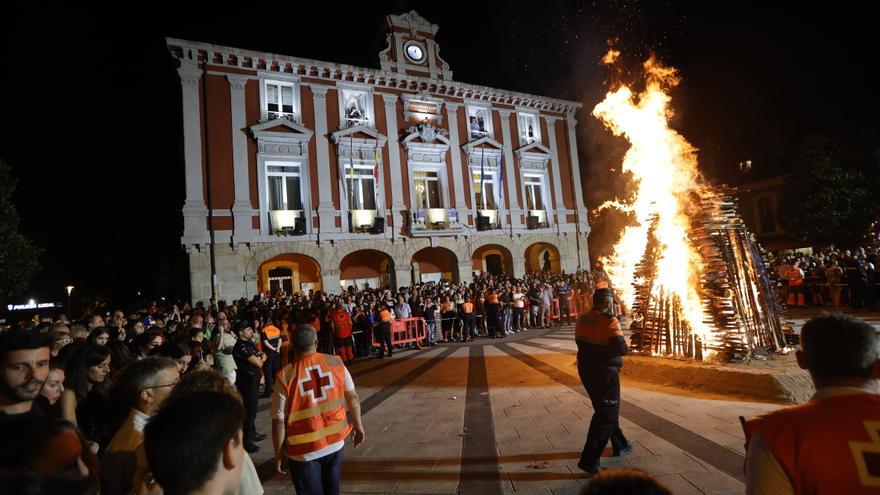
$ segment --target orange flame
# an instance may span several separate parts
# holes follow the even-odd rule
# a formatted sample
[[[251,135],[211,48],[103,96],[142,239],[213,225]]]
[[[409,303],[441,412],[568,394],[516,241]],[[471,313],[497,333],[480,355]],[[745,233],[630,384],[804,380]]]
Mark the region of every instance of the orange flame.
[[[681,135],[669,127],[669,119],[673,116],[668,91],[680,82],[676,69],[662,65],[652,57],[644,63],[646,89],[636,96],[629,86],[623,85],[608,93],[603,101],[595,106],[592,113],[616,136],[623,136],[631,143],[622,163],[622,172],[630,172],[634,178],[636,190],[631,204],[625,209],[634,213],[637,225],[626,227],[611,256],[602,260],[607,275],[627,306],[632,307],[635,296],[633,275],[646,250],[649,228],[653,220],[657,222],[656,233],[660,247],[653,297],[660,293],[673,294],[681,301],[682,314],[694,332],[706,342],[712,337],[704,319],[699,276],[702,270],[702,259],[688,238],[689,220],[686,214],[689,193],[700,188],[700,176],[697,166],[696,149]],[[613,50],[602,60],[608,59]]]
[[[603,56],[602,61],[603,64],[608,65],[614,64],[620,55],[620,51],[610,48],[607,53]]]

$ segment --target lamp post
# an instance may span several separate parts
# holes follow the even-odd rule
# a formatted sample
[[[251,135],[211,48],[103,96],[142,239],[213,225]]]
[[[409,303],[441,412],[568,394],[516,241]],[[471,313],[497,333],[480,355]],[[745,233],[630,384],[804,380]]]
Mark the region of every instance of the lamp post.
[[[71,302],[71,294],[73,290],[75,287],[71,285],[67,285],[69,286],[66,286],[67,294],[67,306],[68,320],[72,321],[73,317]]]

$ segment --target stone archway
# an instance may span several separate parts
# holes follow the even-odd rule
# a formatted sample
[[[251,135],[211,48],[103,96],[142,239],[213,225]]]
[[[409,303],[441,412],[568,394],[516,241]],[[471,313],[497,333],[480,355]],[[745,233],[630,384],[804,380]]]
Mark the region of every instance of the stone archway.
[[[499,244],[485,244],[475,250],[472,256],[472,263],[473,271],[483,273],[489,273],[495,275],[504,275],[510,277],[514,276],[513,263],[513,258],[509,249]]]
[[[545,271],[556,274],[561,273],[560,253],[558,249],[555,245],[544,242],[538,242],[528,246],[524,252],[525,266],[526,273],[530,273],[538,271]]]
[[[457,284],[459,281],[459,272],[458,259],[454,252],[446,248],[440,247],[426,247],[416,252],[412,257],[412,264],[414,272],[414,282],[421,282],[447,280]]]
[[[386,287],[395,287],[395,264],[393,258],[385,252],[371,249],[363,249],[350,252],[340,260],[339,269],[340,288],[326,289],[335,293],[335,289],[345,289],[349,286],[354,286],[358,289],[364,289],[367,285],[371,288]]]
[[[323,289],[320,264],[313,258],[299,253],[285,253],[273,257],[260,264],[257,273],[257,286],[259,292],[268,293],[275,293],[281,290],[287,293],[305,292]]]

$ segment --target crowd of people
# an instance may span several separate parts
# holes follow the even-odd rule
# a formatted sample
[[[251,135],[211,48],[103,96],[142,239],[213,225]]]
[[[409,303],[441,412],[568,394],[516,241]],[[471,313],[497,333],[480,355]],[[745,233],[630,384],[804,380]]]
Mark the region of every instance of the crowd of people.
[[[877,301],[880,296],[880,249],[872,247],[861,247],[851,250],[841,250],[831,246],[813,249],[811,253],[798,252],[793,254],[776,256],[772,266],[778,279],[783,282],[782,291],[783,297],[789,307],[836,307],[847,305],[853,310],[874,310],[877,306]]]
[[[15,369],[3,377],[0,410],[5,447],[0,460],[34,476],[18,483],[67,483],[76,478],[68,493],[90,493],[99,485],[104,493],[150,493],[158,482],[167,493],[188,493],[163,485],[161,473],[173,471],[166,442],[186,436],[178,430],[168,439],[161,426],[162,411],[183,408],[208,415],[192,430],[200,430],[213,420],[224,434],[212,439],[199,437],[192,440],[203,446],[213,442],[223,455],[203,467],[207,473],[214,464],[238,466],[239,493],[262,493],[249,453],[257,452],[267,436],[254,428],[259,397],[269,397],[296,356],[295,331],[302,327],[314,328],[315,350],[321,355],[336,355],[347,364],[357,357],[392,355],[395,349],[389,339],[389,324],[393,319],[424,318],[426,331],[421,346],[468,341],[481,337],[497,337],[551,325],[551,312],[567,315],[573,299],[592,291],[592,274],[580,271],[570,276],[538,272],[519,279],[482,274],[469,283],[430,282],[397,290],[350,287],[337,296],[316,291],[308,294],[261,294],[249,299],[181,307],[157,301],[135,314],[99,306],[75,322],[63,315],[21,322],[0,333],[3,370]],[[205,414],[220,404],[231,416]],[[149,429],[156,431],[157,445],[151,454]],[[222,441],[246,453],[242,456],[225,450]],[[241,431],[236,433],[228,426],[240,416]],[[168,428],[183,428],[188,423],[169,421]],[[35,449],[26,456],[17,455],[21,446]],[[199,397],[197,408],[190,397]],[[193,454],[184,448],[179,455]]]

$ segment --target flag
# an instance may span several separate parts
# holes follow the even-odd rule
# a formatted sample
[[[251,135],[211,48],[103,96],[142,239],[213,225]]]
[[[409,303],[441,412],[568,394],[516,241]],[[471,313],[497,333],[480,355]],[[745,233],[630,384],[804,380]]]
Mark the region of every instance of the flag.
[[[500,156],[499,164],[498,181],[495,185],[496,191],[495,189],[496,208],[500,208],[502,196],[504,175],[504,157],[503,152]]]
[[[374,205],[377,210],[379,209],[379,196],[378,192],[379,188],[379,166],[380,156],[378,148],[378,141],[377,141],[375,150],[374,163],[374,169],[373,173],[374,177],[374,185],[375,205]],[[380,214],[379,216],[384,216]]]
[[[355,170],[353,160],[353,138],[351,138],[350,154],[349,175],[349,193],[351,202],[350,209],[353,209],[355,200],[354,201],[355,193],[354,195],[355,184],[354,180]]]
[[[485,173],[484,172],[484,148],[481,148],[480,178],[480,185],[481,203],[482,209],[486,209],[486,202],[484,182]]]

